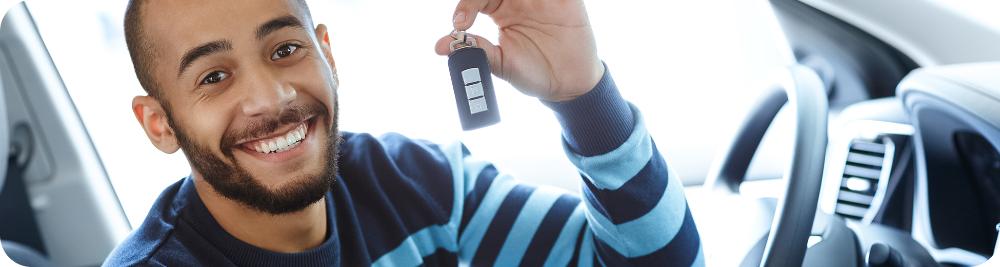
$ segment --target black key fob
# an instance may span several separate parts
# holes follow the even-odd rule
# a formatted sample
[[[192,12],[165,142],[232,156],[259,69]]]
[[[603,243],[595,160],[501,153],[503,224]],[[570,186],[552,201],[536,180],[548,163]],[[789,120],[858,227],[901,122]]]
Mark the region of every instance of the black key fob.
[[[449,56],[448,62],[454,93],[459,115],[463,130],[472,130],[495,124],[500,121],[499,111],[497,107],[496,97],[491,79],[491,71],[487,57],[484,50],[475,46],[473,39],[467,39],[464,32],[458,32],[459,37],[451,44],[452,51]]]

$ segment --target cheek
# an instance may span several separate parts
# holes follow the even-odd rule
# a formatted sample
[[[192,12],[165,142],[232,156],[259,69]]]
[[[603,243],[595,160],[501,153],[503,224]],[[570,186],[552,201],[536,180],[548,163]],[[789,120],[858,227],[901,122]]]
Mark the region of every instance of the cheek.
[[[202,108],[200,109],[194,108],[190,114],[189,122],[179,127],[185,127],[184,132],[188,134],[190,138],[204,149],[208,149],[214,153],[219,152],[221,140],[231,121],[226,115],[231,113],[223,110],[222,105],[218,105],[210,109]]]
[[[316,100],[324,104],[330,112],[334,111],[334,106],[336,95],[336,90],[339,85],[330,68],[325,62],[313,57],[307,57],[299,64],[293,67],[287,69],[287,73],[293,82],[293,85],[299,93]]]

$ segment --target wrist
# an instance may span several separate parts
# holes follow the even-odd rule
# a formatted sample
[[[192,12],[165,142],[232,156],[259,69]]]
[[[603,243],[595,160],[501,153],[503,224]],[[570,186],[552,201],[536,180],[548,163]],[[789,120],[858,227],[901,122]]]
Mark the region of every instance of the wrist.
[[[592,69],[586,79],[581,79],[583,82],[578,85],[572,85],[563,90],[558,90],[555,94],[548,96],[538,98],[541,100],[547,102],[555,102],[555,103],[572,101],[590,92],[596,88],[602,80],[606,74],[606,67],[601,61],[597,61]]]
[[[621,96],[609,72],[605,69],[601,78],[589,92],[570,101],[558,102],[543,101],[544,104],[553,110],[563,129],[563,136],[564,140],[574,152],[584,156],[598,155],[609,151],[621,145],[632,132],[635,121],[634,115],[629,105]]]

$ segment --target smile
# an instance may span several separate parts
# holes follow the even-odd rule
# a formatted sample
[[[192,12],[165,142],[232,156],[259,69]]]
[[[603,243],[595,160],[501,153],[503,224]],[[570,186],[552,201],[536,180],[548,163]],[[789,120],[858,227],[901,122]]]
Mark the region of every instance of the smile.
[[[244,148],[263,154],[269,154],[283,152],[294,148],[301,144],[305,139],[308,132],[308,123],[302,122],[296,127],[280,135],[274,137],[247,142],[243,144]]]

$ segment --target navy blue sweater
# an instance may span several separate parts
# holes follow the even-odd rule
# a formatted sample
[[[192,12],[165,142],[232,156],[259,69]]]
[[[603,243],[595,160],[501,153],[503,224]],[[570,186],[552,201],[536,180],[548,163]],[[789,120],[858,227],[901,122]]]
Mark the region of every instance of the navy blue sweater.
[[[226,232],[212,217],[195,191],[191,176],[164,189],[144,221],[106,260],[105,266],[416,266],[454,266],[459,264],[477,266],[592,266],[596,265],[685,266],[704,266],[699,237],[685,199],[680,181],[670,173],[645,128],[640,113],[620,96],[608,71],[591,92],[572,101],[546,104],[554,110],[562,126],[565,153],[582,174],[581,194],[573,194],[554,188],[532,185],[519,181],[473,155],[461,144],[437,145],[392,134],[376,137],[366,134],[343,133],[339,174],[325,200],[328,212],[328,234],[323,244],[308,251],[290,254],[271,252],[240,241]]]

